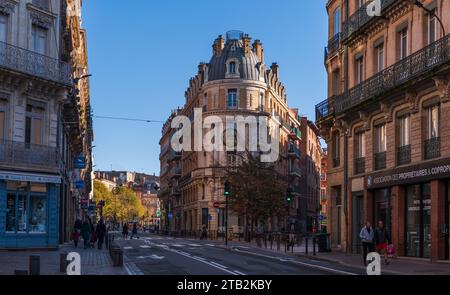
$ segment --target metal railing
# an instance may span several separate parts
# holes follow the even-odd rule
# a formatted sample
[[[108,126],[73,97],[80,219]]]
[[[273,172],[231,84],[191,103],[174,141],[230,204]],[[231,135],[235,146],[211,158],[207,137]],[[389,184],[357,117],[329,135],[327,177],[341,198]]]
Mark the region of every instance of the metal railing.
[[[289,174],[290,176],[294,176],[301,177],[301,173],[302,174],[300,169],[296,167],[290,167],[289,170]]]
[[[406,145],[397,148],[397,165],[403,165],[411,163],[411,145]]]
[[[371,100],[408,82],[435,69],[437,67],[450,62],[450,34],[444,37],[414,53],[359,84],[340,95],[332,97],[316,105],[316,120],[319,121],[328,116],[335,113],[337,114],[345,112],[361,104]]]
[[[355,161],[355,175],[365,173],[365,157],[360,157],[362,158],[356,158]]]
[[[22,142],[0,140],[0,166],[2,165],[14,167],[16,166],[21,167],[41,169],[50,169],[52,170],[59,169],[61,162],[57,148],[48,146],[29,144]]]
[[[431,159],[438,158],[441,156],[440,151],[441,142],[440,141],[440,137],[436,137],[434,138],[428,139],[424,141],[424,156],[425,160]]]
[[[350,36],[361,29],[365,25],[376,17],[369,15],[367,11],[367,6],[373,1],[368,1],[363,5],[344,22],[343,27],[343,32],[342,37],[343,41],[347,40]],[[396,2],[401,2],[404,0],[381,0],[381,13],[384,13],[386,9],[392,4]]]
[[[291,136],[294,136],[298,138],[299,139],[301,139],[301,131],[299,129],[295,127],[292,127],[290,128],[291,132]]]
[[[340,32],[336,34],[328,41],[328,45],[325,49],[325,61],[327,60],[329,56],[330,56],[339,50],[341,46],[342,34],[342,32]]]
[[[290,144],[288,148],[288,154],[292,156],[296,156],[294,157],[299,158],[301,157],[301,153],[299,148],[291,144]]]
[[[24,74],[35,76],[44,79],[70,86],[72,83],[72,77],[71,68],[69,64],[60,60],[56,59],[22,48],[4,42],[0,42],[0,68],[5,68],[14,71],[20,72]]]
[[[379,170],[387,168],[386,167],[386,159],[387,153],[385,152],[374,153],[374,158],[375,170]]]

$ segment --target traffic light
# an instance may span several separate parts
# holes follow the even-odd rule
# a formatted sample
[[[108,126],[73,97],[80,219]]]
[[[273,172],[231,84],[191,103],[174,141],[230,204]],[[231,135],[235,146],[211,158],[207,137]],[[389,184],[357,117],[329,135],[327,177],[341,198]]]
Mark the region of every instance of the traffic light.
[[[290,188],[288,188],[287,191],[286,199],[289,205],[291,203],[292,199],[292,189]]]
[[[224,185],[224,194],[225,196],[229,196],[231,193],[231,186],[229,182],[227,180]]]

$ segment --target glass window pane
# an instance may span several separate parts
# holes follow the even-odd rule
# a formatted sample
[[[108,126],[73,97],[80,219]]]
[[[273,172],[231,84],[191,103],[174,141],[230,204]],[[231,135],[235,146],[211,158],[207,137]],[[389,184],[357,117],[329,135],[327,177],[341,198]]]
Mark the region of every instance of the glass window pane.
[[[8,16],[5,15],[0,13],[0,42],[6,42],[7,40],[7,32]]]
[[[5,113],[4,111],[0,111],[0,139],[3,139],[4,138],[5,124]]]
[[[37,196],[30,196],[30,232],[35,233],[46,233],[47,217],[47,201],[45,197]]]
[[[13,193],[9,193],[7,194],[6,213],[6,232],[15,232],[16,230],[16,214],[15,207],[16,209],[15,202],[15,194]]]
[[[18,221],[18,225],[17,232],[26,232],[27,228],[27,196],[23,194],[19,194],[18,197],[18,202],[17,206],[18,210],[18,217],[17,215]]]
[[[420,194],[420,187],[421,186],[417,185],[407,187],[406,194],[406,256],[416,257],[420,257],[421,240],[420,237],[421,233],[420,226],[420,209],[421,205]]]
[[[423,197],[422,204],[423,236],[423,257],[429,258],[431,254],[431,186],[429,183],[422,186],[422,193]]]

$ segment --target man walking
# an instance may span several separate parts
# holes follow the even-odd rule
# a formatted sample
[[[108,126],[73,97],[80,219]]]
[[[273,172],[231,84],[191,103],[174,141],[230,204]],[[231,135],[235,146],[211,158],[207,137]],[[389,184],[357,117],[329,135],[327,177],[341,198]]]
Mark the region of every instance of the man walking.
[[[98,249],[101,250],[102,248],[103,243],[106,232],[106,227],[102,219],[101,218],[96,228],[96,233],[98,241]]]
[[[364,265],[367,266],[367,254],[374,251],[373,247],[374,237],[374,231],[371,226],[371,222],[367,221],[365,226],[362,229],[360,233],[360,237],[362,241],[363,253]]]

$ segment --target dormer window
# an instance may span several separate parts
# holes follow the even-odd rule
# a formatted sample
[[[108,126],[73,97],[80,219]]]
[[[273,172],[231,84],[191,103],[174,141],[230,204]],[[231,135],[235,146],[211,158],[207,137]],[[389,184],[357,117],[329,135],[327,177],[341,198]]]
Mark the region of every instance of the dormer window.
[[[233,61],[229,63],[229,73],[231,74],[235,74],[236,72],[236,63]]]

